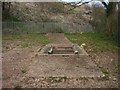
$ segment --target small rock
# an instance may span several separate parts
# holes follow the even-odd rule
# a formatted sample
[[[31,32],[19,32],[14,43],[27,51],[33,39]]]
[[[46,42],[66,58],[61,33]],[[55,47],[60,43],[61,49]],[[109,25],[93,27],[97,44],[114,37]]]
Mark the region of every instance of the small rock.
[[[35,54],[36,58],[38,55],[36,52]]]
[[[83,42],[80,47],[83,48],[86,46],[85,42],[84,44]]]
[[[117,78],[113,78],[113,81],[117,81]]]
[[[113,60],[114,59],[111,59],[111,63]]]
[[[36,83],[33,83],[33,86],[36,86]]]
[[[78,51],[76,49],[74,53],[77,54],[78,54]]]

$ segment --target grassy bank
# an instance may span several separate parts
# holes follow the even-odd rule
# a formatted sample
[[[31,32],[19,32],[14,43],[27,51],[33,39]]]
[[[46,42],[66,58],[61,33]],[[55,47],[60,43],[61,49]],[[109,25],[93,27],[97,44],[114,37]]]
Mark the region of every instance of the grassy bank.
[[[98,33],[94,33],[91,32],[87,33],[81,33],[83,34],[79,33],[70,33],[72,34],[68,33],[65,34],[70,41],[79,45],[82,45],[80,44],[85,43],[86,45],[86,47],[85,48],[89,51],[93,53],[109,52],[117,52],[119,47],[118,46],[118,42],[105,36],[105,35]]]
[[[26,34],[22,35],[3,35],[2,37],[3,47],[9,46],[6,44],[9,44],[9,41],[11,45],[12,44],[22,47],[36,46],[40,46],[38,45],[42,46],[40,45],[45,45],[49,43],[49,41],[48,37],[43,34]]]

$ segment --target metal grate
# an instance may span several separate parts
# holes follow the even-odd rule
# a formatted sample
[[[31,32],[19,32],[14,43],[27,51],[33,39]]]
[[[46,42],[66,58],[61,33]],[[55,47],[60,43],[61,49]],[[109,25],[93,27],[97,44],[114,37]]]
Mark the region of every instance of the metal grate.
[[[39,55],[88,55],[85,50],[77,45],[74,45],[70,47],[66,47],[64,46],[60,47],[49,45],[45,45],[47,46],[43,47],[39,53]]]
[[[53,47],[53,54],[74,54],[74,52],[73,47]]]

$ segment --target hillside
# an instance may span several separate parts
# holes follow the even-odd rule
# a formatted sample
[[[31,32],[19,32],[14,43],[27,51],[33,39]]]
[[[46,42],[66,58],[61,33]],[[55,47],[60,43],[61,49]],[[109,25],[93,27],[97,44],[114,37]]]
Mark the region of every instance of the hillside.
[[[69,5],[65,5],[62,3],[58,3],[53,2],[49,3],[41,2],[37,3],[33,2],[29,3],[20,3],[16,2],[18,3],[11,3],[10,12],[10,18],[5,19],[2,21],[7,21],[7,23],[9,19],[9,21],[20,22],[30,22],[26,24],[31,25],[31,28],[41,28],[42,32],[44,28],[44,32],[45,30],[45,28],[43,27],[37,27],[42,25],[40,24],[42,23],[46,24],[44,26],[46,27],[47,25],[47,31],[49,32],[48,30],[50,26],[52,30],[53,29],[60,29],[59,32],[63,32],[65,30],[66,30],[65,32],[69,32],[92,31],[92,27],[89,22],[92,18],[90,14],[85,12],[89,12],[91,8],[87,6],[76,7],[78,8],[71,10],[69,9],[73,8],[73,7]],[[31,24],[29,24],[31,21],[33,23]],[[51,22],[53,24],[51,27]],[[16,26],[16,23],[13,25]],[[4,26],[6,27],[6,23]],[[33,24],[36,25],[34,27]],[[10,22],[9,26],[11,24]],[[37,24],[34,23],[39,23]],[[37,29],[36,31],[38,31]]]

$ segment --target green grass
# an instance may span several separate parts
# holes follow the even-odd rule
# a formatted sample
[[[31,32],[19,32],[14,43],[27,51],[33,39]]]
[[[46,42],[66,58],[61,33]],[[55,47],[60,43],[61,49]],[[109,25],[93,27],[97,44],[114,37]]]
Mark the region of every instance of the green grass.
[[[22,88],[22,86],[18,85],[17,84],[14,88],[14,90],[21,90]]]
[[[2,39],[3,43],[4,44],[9,41],[11,41],[11,44],[13,42],[14,43],[18,43],[19,41],[19,45],[24,48],[24,47],[35,46],[40,46],[38,45],[42,46],[40,45],[45,45],[49,43],[49,41],[48,37],[43,34],[25,34],[23,35],[3,35]]]
[[[107,51],[112,52],[117,52],[119,48],[118,46],[118,42],[112,39],[107,37],[104,35],[100,33],[94,33],[96,32],[92,33],[94,32],[90,32],[86,33],[82,33],[84,34],[76,33],[70,33],[72,34],[68,33],[65,34],[70,41],[79,45],[81,45],[83,43],[87,44],[86,45],[86,47],[91,48],[93,53],[94,53],[109,52]]]
[[[64,80],[65,82],[68,78],[66,76],[62,77],[53,77],[51,76],[47,78],[46,79],[47,82],[55,83],[59,83],[63,81]]]

